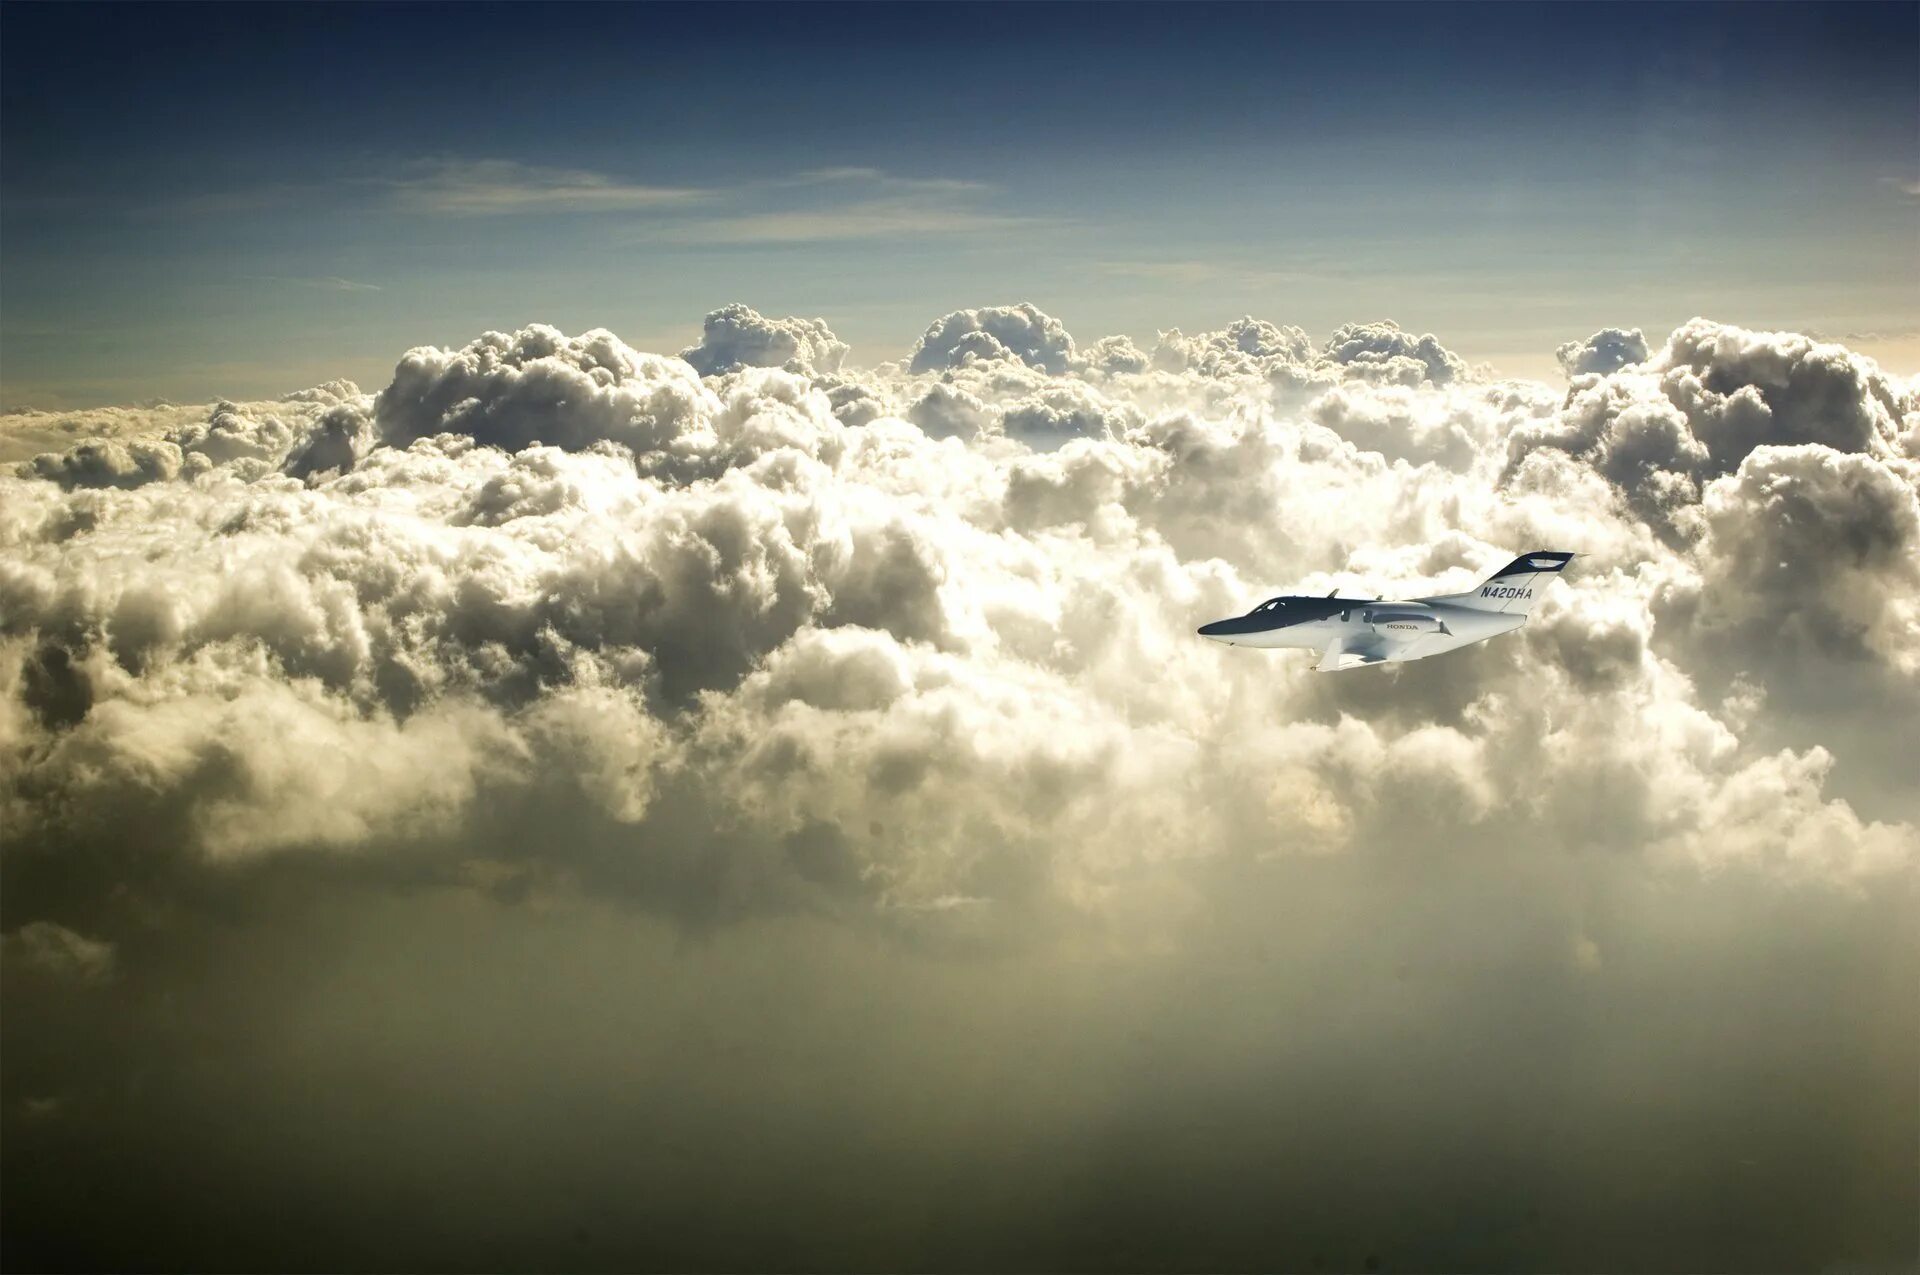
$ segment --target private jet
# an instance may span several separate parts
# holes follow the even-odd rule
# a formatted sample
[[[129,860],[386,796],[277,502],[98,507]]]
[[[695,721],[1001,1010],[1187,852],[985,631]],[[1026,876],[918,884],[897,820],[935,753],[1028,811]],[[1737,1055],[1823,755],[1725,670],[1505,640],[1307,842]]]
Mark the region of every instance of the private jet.
[[[1285,596],[1269,599],[1244,615],[1202,625],[1199,635],[1232,646],[1313,649],[1321,653],[1315,670],[1325,672],[1426,658],[1486,640],[1524,626],[1540,592],[1576,556],[1571,552],[1541,551],[1521,555],[1470,592],[1404,601],[1362,600],[1346,598]]]

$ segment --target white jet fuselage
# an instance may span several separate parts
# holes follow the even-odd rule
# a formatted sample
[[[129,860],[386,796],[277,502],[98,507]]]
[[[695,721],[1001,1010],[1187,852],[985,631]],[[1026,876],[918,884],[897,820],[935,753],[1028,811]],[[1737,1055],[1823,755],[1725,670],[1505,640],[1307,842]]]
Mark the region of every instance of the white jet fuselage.
[[[1388,641],[1398,650],[1388,660],[1437,654],[1512,631],[1525,624],[1527,616],[1432,603],[1412,602],[1359,602],[1337,599],[1300,599],[1297,601],[1338,602],[1344,609],[1324,617],[1289,621],[1283,615],[1269,615],[1265,623],[1233,633],[1212,632],[1204,635],[1228,645],[1267,648],[1291,648],[1323,650],[1336,640],[1350,645],[1378,638]]]
[[[1201,636],[1232,646],[1311,649],[1322,653],[1318,668],[1325,671],[1426,658],[1491,638],[1523,627],[1540,591],[1575,555],[1565,551],[1538,551],[1520,556],[1468,593],[1399,601],[1284,596],[1271,599],[1243,615],[1212,622],[1198,629]]]

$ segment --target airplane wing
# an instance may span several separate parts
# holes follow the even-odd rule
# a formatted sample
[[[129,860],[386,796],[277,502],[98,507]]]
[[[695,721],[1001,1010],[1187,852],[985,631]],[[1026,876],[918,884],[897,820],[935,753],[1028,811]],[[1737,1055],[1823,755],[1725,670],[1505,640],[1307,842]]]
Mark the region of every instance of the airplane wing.
[[[1334,640],[1323,651],[1315,670],[1321,672],[1341,671],[1386,662],[1406,662],[1446,652],[1468,644],[1444,629],[1439,632],[1421,633],[1405,637],[1376,634],[1355,635]]]
[[[1404,636],[1375,633],[1354,634],[1333,640],[1323,651],[1315,670],[1321,672],[1341,671],[1386,662],[1405,662],[1445,652],[1466,644],[1443,628],[1440,632],[1427,632]]]
[[[1390,658],[1385,643],[1377,638],[1348,637],[1334,639],[1323,651],[1314,671],[1332,672],[1379,663]]]

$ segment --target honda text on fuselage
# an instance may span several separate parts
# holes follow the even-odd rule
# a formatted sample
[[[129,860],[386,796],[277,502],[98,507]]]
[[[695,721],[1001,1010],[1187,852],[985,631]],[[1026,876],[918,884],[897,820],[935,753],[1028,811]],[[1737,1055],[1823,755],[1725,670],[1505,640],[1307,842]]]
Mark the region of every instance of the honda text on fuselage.
[[[1523,626],[1544,587],[1569,564],[1573,552],[1539,551],[1523,554],[1470,592],[1398,602],[1320,597],[1283,596],[1268,600],[1244,615],[1207,624],[1198,629],[1199,635],[1233,646],[1319,650],[1318,671],[1331,671],[1425,658],[1485,640]]]

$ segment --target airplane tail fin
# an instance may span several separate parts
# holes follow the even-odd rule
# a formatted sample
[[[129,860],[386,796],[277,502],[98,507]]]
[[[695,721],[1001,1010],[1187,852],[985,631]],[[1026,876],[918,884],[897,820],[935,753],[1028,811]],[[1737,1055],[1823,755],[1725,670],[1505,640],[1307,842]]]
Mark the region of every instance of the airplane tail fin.
[[[1553,551],[1534,551],[1520,556],[1468,593],[1425,599],[1426,601],[1508,614],[1527,615],[1550,580],[1565,568],[1575,555],[1571,552]]]

